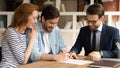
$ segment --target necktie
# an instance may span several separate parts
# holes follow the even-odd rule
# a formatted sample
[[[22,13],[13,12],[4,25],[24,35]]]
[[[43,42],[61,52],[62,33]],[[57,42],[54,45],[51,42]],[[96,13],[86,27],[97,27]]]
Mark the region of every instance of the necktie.
[[[92,50],[95,51],[96,45],[96,34],[97,30],[93,30],[93,34],[92,43]]]

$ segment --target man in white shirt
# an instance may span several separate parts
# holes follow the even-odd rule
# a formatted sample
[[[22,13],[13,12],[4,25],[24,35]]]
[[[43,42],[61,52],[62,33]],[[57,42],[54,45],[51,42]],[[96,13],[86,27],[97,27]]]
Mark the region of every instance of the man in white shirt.
[[[69,55],[70,57],[69,53],[67,53],[66,47],[62,38],[62,36],[60,30],[57,26],[57,25],[59,18],[60,15],[58,9],[54,7],[50,6],[47,7],[42,10],[41,17],[41,19],[39,23],[37,23],[38,31],[39,31],[38,36],[36,40],[33,48],[32,51],[30,59],[33,61],[46,60],[53,60],[58,61],[65,60],[69,59]]]

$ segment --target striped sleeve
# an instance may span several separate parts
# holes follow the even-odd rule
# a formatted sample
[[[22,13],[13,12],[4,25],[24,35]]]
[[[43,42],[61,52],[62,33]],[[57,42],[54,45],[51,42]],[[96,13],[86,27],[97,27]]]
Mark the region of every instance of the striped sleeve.
[[[11,29],[10,29],[6,32],[7,34],[7,39],[12,52],[13,52],[13,54],[17,61],[21,64],[24,62],[24,51],[22,47],[23,46],[22,42],[21,42],[19,37],[17,33],[15,33],[17,32]]]

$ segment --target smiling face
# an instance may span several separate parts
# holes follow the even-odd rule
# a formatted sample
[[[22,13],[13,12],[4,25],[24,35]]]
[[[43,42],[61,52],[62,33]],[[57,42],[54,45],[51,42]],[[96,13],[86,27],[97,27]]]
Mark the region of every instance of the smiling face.
[[[37,23],[38,15],[38,11],[36,10],[34,10],[30,16],[28,18],[27,27],[32,28],[36,25],[34,24]]]
[[[53,27],[56,27],[59,20],[59,16],[58,18],[50,19],[45,20],[43,16],[42,19],[42,27],[44,31],[48,33],[53,32],[51,31],[55,28]]]
[[[102,16],[100,19],[99,16],[97,14],[93,15],[87,14],[87,21],[88,25],[91,30],[94,30],[98,28],[102,22]]]

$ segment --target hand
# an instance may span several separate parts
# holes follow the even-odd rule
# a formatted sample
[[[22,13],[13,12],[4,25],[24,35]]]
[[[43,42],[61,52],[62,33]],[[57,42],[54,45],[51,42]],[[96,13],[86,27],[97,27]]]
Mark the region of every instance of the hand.
[[[69,59],[70,55],[69,53],[59,53],[61,54],[54,55],[54,60],[59,61],[61,61]]]
[[[69,53],[65,50],[61,50],[60,53]]]
[[[31,40],[35,40],[38,35],[38,30],[35,28],[33,28],[31,32],[29,34],[30,40],[33,39]]]
[[[100,52],[96,51],[94,51],[90,53],[87,57],[87,59],[92,60],[96,60],[101,58],[101,56]]]
[[[70,58],[73,59],[77,59],[77,57],[76,53],[72,52],[70,52]]]

